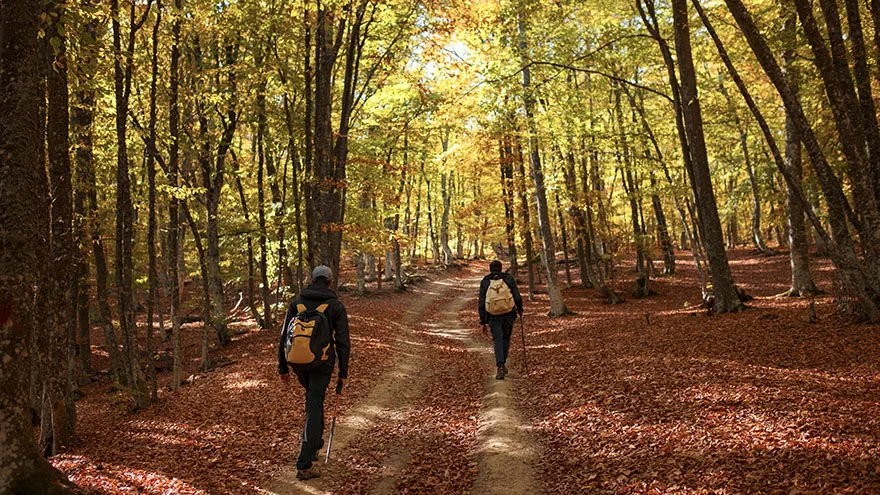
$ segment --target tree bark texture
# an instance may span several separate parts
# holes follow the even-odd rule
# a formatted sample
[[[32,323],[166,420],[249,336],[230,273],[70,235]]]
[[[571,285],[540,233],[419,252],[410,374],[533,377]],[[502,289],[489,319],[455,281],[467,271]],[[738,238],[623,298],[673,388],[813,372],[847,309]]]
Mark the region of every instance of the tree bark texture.
[[[703,123],[697,91],[696,75],[691,55],[690,36],[688,21],[688,9],[686,0],[673,0],[673,19],[675,27],[675,41],[681,85],[681,97],[686,131],[690,148],[692,171],[692,184],[702,227],[703,239],[708,258],[715,299],[714,310],[719,313],[737,311],[743,307],[734,287],[724,245],[723,232],[717,210],[717,204],[712,185],[703,131]]]
[[[4,116],[0,121],[0,275],[0,391],[0,438],[4,438],[0,456],[0,493],[46,493],[54,489],[59,493],[75,493],[75,488],[41,456],[36,447],[31,426],[28,399],[31,334],[36,309],[33,305],[37,291],[43,290],[39,276],[49,261],[46,232],[49,227],[49,206],[45,170],[41,149],[43,145],[40,129],[40,52],[37,35],[42,4],[32,0],[0,3],[0,115]]]

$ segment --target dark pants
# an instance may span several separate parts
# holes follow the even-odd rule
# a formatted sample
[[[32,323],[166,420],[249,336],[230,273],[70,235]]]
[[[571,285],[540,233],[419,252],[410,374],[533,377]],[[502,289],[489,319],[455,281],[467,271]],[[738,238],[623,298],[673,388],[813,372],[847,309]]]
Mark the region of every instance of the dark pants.
[[[493,339],[496,364],[500,367],[505,365],[508,357],[513,326],[516,317],[512,315],[504,315],[502,316],[489,316],[488,323]]]
[[[324,415],[324,401],[326,393],[334,368],[335,360],[333,359],[313,370],[296,372],[297,378],[306,391],[306,420],[302,438],[301,449],[296,465],[297,469],[302,470],[311,467],[314,458],[323,445]]]

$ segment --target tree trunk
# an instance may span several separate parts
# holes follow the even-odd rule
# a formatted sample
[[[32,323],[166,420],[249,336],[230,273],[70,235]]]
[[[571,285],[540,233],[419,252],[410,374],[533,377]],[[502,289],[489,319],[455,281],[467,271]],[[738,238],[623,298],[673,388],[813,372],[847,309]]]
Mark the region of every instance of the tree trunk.
[[[449,225],[450,203],[451,199],[448,189],[448,178],[445,169],[445,155],[448,150],[449,130],[444,130],[444,136],[442,140],[442,151],[444,155],[443,162],[441,166],[444,170],[441,174],[441,196],[443,208],[442,212],[440,228],[440,246],[442,250],[442,261],[444,265],[449,265],[453,259],[453,254],[449,244]]]
[[[617,154],[619,164],[624,168],[621,177],[630,207],[633,236],[637,258],[636,267],[639,274],[644,276],[646,272],[645,265],[645,247],[642,237],[642,229],[639,222],[638,207],[638,199],[632,173],[632,152],[624,130],[623,115],[621,104],[621,89],[615,84],[615,106],[614,110],[617,127],[617,140],[621,153]]]
[[[528,296],[530,301],[534,301],[535,289],[535,280],[533,264],[534,257],[530,215],[530,207],[528,199],[528,190],[526,184],[526,174],[522,146],[517,135],[515,150],[519,173],[517,180],[517,184],[518,194],[521,200],[522,220],[522,232],[524,245],[526,252],[526,261],[528,288]]]
[[[170,137],[169,156],[169,185],[172,189],[169,200],[169,217],[168,234],[169,254],[168,265],[170,276],[170,282],[173,368],[172,387],[175,390],[180,387],[182,380],[182,358],[180,318],[180,273],[179,268],[181,237],[180,230],[179,198],[177,193],[179,174],[180,111],[179,106],[179,71],[181,28],[180,16],[175,16],[172,26],[172,39],[170,59],[169,100],[169,133]],[[174,8],[178,11],[182,11],[182,0],[174,0]]]
[[[555,194],[556,207],[557,211],[557,218],[562,245],[564,268],[566,276],[566,288],[572,288],[572,279],[570,269],[570,264],[568,246],[568,240],[565,222],[563,216],[561,203],[559,198],[558,189]]]
[[[118,295],[118,309],[125,356],[128,386],[132,391],[138,408],[146,407],[148,403],[148,395],[138,354],[137,331],[132,294],[133,282],[133,263],[134,225],[127,143],[127,119],[133,68],[133,57],[136,35],[147,15],[137,20],[135,14],[135,3],[131,4],[129,15],[128,47],[123,53],[119,5],[119,0],[111,0],[110,9],[113,29],[114,65],[115,116],[117,152],[116,187],[116,231],[115,276]]]
[[[503,197],[505,212],[505,229],[508,245],[508,252],[510,259],[509,273],[517,280],[519,268],[518,265],[515,232],[514,194],[513,163],[514,158],[512,153],[509,136],[504,136],[499,144],[499,156]]]
[[[722,75],[719,72],[718,81],[719,88],[727,103],[728,109],[733,117],[735,126],[739,136],[740,145],[743,155],[744,164],[747,174],[752,195],[752,240],[759,251],[764,254],[771,255],[777,254],[766,245],[762,237],[761,230],[761,204],[759,191],[755,172],[752,165],[750,152],[748,146],[748,129],[744,126],[739,117],[732,99],[724,84]]]
[[[811,276],[809,266],[807,233],[803,207],[796,197],[796,192],[786,184],[786,207],[789,237],[790,255],[790,262],[792,273],[789,296],[808,296],[815,293],[816,289]],[[785,74],[793,94],[797,94],[799,86],[799,73],[794,61],[797,44],[796,13],[787,11],[784,23],[784,33],[785,48],[782,56]],[[785,165],[795,181],[800,185],[802,178],[801,141],[796,124],[790,112],[786,111],[785,132]]]
[[[743,306],[734,287],[724,246],[723,234],[717,209],[717,205],[712,185],[704,137],[701,111],[697,91],[696,76],[692,61],[688,20],[688,9],[686,0],[673,0],[673,7],[675,31],[675,43],[681,82],[681,100],[687,104],[682,105],[691,158],[692,184],[701,221],[704,246],[707,252],[715,300],[713,310],[719,313],[723,313],[740,310]]]
[[[542,166],[539,153],[539,145],[533,111],[534,103],[534,97],[532,93],[528,60],[528,50],[523,13],[518,12],[518,28],[520,57],[523,63],[522,76],[522,85],[524,92],[524,109],[526,116],[529,135],[528,142],[529,146],[532,175],[535,185],[535,194],[538,212],[538,220],[543,248],[544,265],[546,269],[547,286],[550,302],[550,316],[561,316],[568,313],[557,280],[557,269],[555,257],[555,247],[552,235]]]
[[[432,259],[432,263],[436,265],[440,263],[440,253],[439,242],[435,232],[433,217],[434,206],[432,202],[431,193],[431,181],[426,179],[427,187],[427,201],[428,233],[431,241]]]
[[[256,304],[255,281],[255,264],[253,244],[253,237],[249,229],[246,235],[248,267],[248,277],[246,285],[249,309],[254,320],[262,330],[266,328],[265,321],[259,313]],[[236,167],[235,179],[243,213],[246,224],[250,225],[250,219],[249,210],[240,176]]]
[[[34,433],[29,423],[28,390],[29,355],[35,313],[41,309],[34,307],[35,293],[44,290],[39,275],[50,261],[46,247],[50,219],[45,166],[41,150],[43,145],[39,108],[42,95],[40,89],[41,55],[38,42],[37,31],[40,24],[41,4],[31,0],[0,3],[0,116],[0,155],[3,165],[0,170],[0,274],[0,351],[3,361],[0,374],[0,437],[4,440],[0,453],[0,493],[48,493],[51,489],[61,493],[74,493],[74,488],[65,477],[40,456],[34,441]]]
[[[182,205],[182,212],[188,224],[193,235],[195,245],[197,250],[202,281],[203,303],[203,336],[201,350],[201,370],[206,373],[211,367],[209,352],[209,330],[212,326],[210,322],[211,318],[212,304],[210,290],[208,285],[205,281],[209,275],[209,271],[207,257],[196,222],[192,216],[187,204],[184,202]]]
[[[264,162],[265,158],[263,137],[264,139],[262,125],[258,127],[257,137],[258,157],[257,180],[258,204],[258,214],[260,257],[259,263],[261,282],[261,296],[263,308],[263,318],[264,324],[271,328],[273,317],[271,311],[270,296],[269,273],[267,257],[268,255],[268,243],[267,227],[265,215],[264,170]]]
[[[42,307],[49,308],[44,317],[47,327],[37,330],[42,365],[41,370],[51,416],[42,418],[45,426],[48,420],[53,443],[45,454],[54,456],[70,445],[74,434],[76,417],[72,394],[73,385],[68,368],[74,357],[68,354],[71,334],[75,334],[75,300],[71,291],[74,271],[72,220],[73,216],[71,171],[69,155],[69,122],[67,74],[66,41],[60,21],[64,8],[62,4],[52,1],[48,5],[50,36],[59,42],[54,50],[49,38],[44,38],[44,53],[43,60],[47,81],[47,119],[46,128],[49,181],[47,190],[49,201],[49,248],[51,267],[44,275],[45,298]]]
[[[156,241],[157,222],[156,203],[156,185],[155,150],[153,146],[149,146],[147,160],[148,192],[148,230],[147,237],[148,259],[148,275],[149,293],[146,306],[147,312],[146,346],[147,354],[147,377],[149,385],[151,399],[154,403],[158,400],[156,371],[154,358],[153,335],[153,320],[154,310],[161,306],[158,296]],[[152,41],[149,116],[149,137],[151,144],[156,142],[157,107],[156,100],[158,72],[158,45],[162,11],[160,2],[157,6],[157,16],[153,28]]]

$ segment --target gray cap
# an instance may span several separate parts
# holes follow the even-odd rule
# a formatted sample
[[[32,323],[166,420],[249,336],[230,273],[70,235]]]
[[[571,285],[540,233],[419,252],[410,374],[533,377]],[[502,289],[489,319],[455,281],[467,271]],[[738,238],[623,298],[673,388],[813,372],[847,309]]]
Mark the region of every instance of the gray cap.
[[[320,265],[315,267],[312,273],[312,279],[313,281],[320,277],[324,277],[328,280],[332,280],[333,276],[333,272],[328,266],[324,265]]]

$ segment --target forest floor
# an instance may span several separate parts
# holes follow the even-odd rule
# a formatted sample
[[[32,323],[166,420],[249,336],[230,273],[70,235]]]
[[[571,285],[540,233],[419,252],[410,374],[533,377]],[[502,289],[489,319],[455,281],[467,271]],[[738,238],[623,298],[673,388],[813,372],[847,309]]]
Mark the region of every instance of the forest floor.
[[[656,296],[609,306],[594,291],[571,287],[563,292],[572,315],[549,320],[547,294],[540,291],[526,304],[525,325],[529,372],[525,374],[519,325],[514,336],[508,380],[496,381],[489,339],[479,333],[475,294],[485,261],[437,272],[400,295],[388,289],[362,297],[342,293],[351,318],[353,347],[350,383],[342,396],[330,464],[318,463],[323,477],[303,483],[292,479],[303,419],[303,392],[295,382],[286,386],[277,378],[276,351],[278,333],[238,320],[233,344],[212,352],[220,366],[207,374],[198,373],[200,324],[186,326],[183,335],[191,384],[170,393],[167,372],[160,375],[161,403],[133,414],[129,398],[102,379],[82,389],[76,445],[51,461],[77,484],[98,493],[327,493],[342,494],[441,493],[721,493],[880,493],[880,329],[838,314],[831,294],[815,298],[817,321],[811,324],[808,300],[774,297],[786,289],[789,273],[786,256],[765,257],[743,249],[730,251],[733,276],[755,298],[744,313],[711,317],[699,307],[700,291],[689,253],[678,253],[677,274],[652,281]],[[814,276],[821,290],[832,293],[832,272],[828,262],[814,257]],[[635,275],[630,262],[618,270],[617,290],[626,297]],[[107,367],[97,335],[93,347],[95,368]],[[326,406],[328,426],[335,398],[330,390]]]

